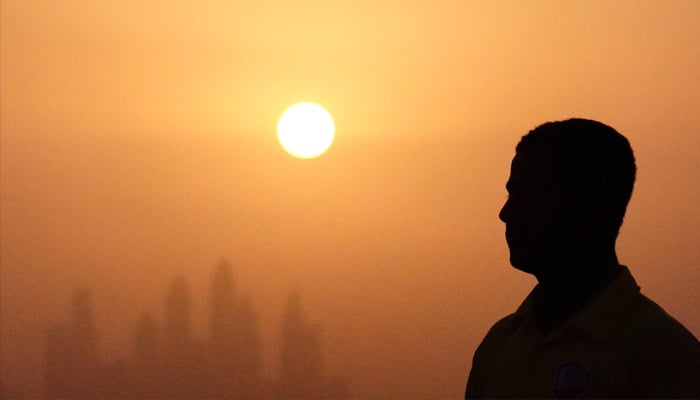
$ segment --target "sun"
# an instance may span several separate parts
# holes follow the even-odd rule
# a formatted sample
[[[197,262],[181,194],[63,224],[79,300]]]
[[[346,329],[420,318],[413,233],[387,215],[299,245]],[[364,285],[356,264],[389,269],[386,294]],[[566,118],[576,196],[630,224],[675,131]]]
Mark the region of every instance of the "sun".
[[[334,139],[335,133],[335,127],[331,114],[318,104],[309,102],[302,102],[291,106],[280,116],[277,126],[277,136],[282,147],[290,154],[296,157],[306,159],[318,157],[327,151]]]

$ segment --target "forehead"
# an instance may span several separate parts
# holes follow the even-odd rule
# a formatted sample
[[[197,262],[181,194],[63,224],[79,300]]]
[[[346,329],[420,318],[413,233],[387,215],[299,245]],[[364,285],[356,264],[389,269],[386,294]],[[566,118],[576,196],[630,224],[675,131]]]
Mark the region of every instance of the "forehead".
[[[510,177],[507,184],[507,189],[524,186],[557,186],[559,171],[556,170],[555,165],[550,157],[523,151],[516,153],[511,163],[511,168]]]

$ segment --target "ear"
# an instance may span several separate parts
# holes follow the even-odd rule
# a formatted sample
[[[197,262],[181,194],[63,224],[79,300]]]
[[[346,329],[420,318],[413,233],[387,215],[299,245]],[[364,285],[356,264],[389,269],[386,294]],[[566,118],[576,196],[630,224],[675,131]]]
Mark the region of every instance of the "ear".
[[[595,191],[586,193],[573,200],[571,212],[571,222],[574,228],[580,233],[599,234],[605,229],[605,206],[607,202],[606,194],[601,191]]]

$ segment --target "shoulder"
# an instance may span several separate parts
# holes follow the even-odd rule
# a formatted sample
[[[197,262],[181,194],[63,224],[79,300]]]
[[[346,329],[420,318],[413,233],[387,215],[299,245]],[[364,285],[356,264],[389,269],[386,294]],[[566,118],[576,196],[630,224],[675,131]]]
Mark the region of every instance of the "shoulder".
[[[513,313],[496,322],[490,329],[474,353],[472,363],[471,370],[468,377],[465,394],[465,398],[475,398],[482,397],[482,387],[488,366],[503,343],[515,333],[515,329],[517,316]]]
[[[510,314],[497,321],[489,330],[475,352],[474,359],[480,358],[487,354],[490,354],[511,336],[515,333],[519,322],[519,317],[515,314]]]
[[[694,397],[700,395],[700,344],[693,334],[655,302],[645,296],[640,295],[623,319],[622,329],[628,331],[626,336],[631,343],[631,372],[633,387],[638,391],[638,395],[646,397]]]
[[[672,344],[678,346],[689,346],[688,350],[695,351],[700,350],[700,344],[693,334],[684,326],[655,302],[642,294],[641,293],[629,309],[623,319],[622,327],[625,329],[634,329],[634,336],[639,338],[639,345],[660,345],[664,343]]]

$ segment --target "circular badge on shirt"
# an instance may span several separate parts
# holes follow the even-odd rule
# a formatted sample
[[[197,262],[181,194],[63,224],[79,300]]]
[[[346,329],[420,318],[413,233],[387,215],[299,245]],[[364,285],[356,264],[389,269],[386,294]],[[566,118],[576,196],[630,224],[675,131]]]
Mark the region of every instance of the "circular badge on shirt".
[[[561,365],[557,371],[555,391],[556,396],[561,399],[568,399],[580,397],[591,382],[589,371],[583,366],[577,363],[566,363]]]

